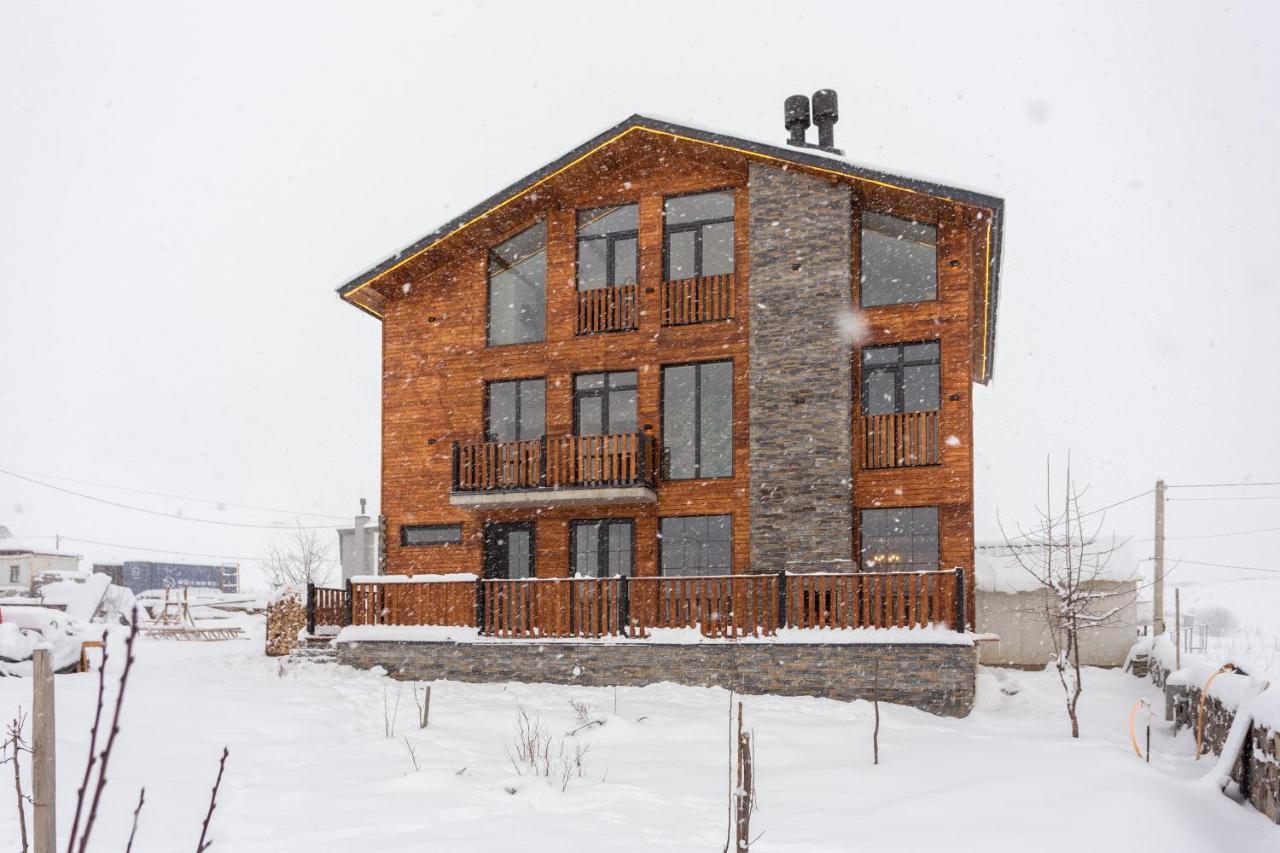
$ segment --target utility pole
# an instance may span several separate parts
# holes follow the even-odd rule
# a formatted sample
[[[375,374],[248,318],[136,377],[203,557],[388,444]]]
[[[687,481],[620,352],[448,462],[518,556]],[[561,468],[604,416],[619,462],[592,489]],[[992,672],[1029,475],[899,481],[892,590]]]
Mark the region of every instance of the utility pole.
[[[1182,634],[1180,596],[1180,589],[1175,587],[1175,635],[1176,639],[1175,646],[1176,651],[1175,660],[1175,665],[1177,669],[1181,670]]]
[[[1154,570],[1153,635],[1158,636],[1165,632],[1164,605],[1164,570],[1165,488],[1165,482],[1161,479],[1156,481],[1155,490]]]
[[[56,814],[54,682],[52,651],[47,648],[35,650],[33,657],[33,712],[32,719],[33,739],[32,762],[34,821],[34,853],[56,853]]]

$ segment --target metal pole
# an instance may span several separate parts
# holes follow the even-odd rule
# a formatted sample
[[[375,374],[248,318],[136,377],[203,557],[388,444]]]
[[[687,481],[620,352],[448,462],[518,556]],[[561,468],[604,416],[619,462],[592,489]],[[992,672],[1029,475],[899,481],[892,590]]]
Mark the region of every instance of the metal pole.
[[[313,582],[308,581],[306,589],[306,629],[309,636],[314,636],[316,627],[315,616],[315,586]]]
[[[1181,666],[1182,636],[1180,602],[1180,589],[1175,588],[1175,633],[1176,637],[1175,648],[1175,652],[1176,668],[1180,670]]]
[[[1164,605],[1164,569],[1165,487],[1165,482],[1161,479],[1156,481],[1155,490],[1154,572],[1153,634],[1157,636],[1165,632]]]
[[[49,649],[36,649],[33,658],[33,750],[32,754],[34,823],[34,853],[56,853],[56,805],[55,692],[52,653]]]

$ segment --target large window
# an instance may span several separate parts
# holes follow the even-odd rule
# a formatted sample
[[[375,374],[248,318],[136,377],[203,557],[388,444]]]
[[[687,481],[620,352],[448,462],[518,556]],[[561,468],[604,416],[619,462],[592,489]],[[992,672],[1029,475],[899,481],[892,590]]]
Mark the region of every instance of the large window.
[[[405,525],[401,527],[401,545],[408,546],[459,544],[462,540],[462,526],[458,524],[445,524],[443,525]]]
[[[688,576],[732,574],[732,518],[728,515],[668,517],[661,519],[660,536],[661,574],[665,576]]]
[[[489,441],[505,442],[538,439],[545,434],[545,381],[541,379],[521,380],[489,382],[487,386],[486,432]]]
[[[861,304],[866,307],[911,303],[937,299],[936,227],[890,216],[867,211],[862,214],[861,246]]]
[[[19,565],[12,565],[10,568],[10,583],[20,583],[21,579],[21,570]]]
[[[488,339],[490,345],[499,345],[542,341],[545,337],[546,241],[545,223],[540,222],[491,249],[488,260],[489,298],[489,320]]]
[[[733,377],[732,362],[718,362],[664,367],[662,379],[662,435],[666,478],[683,479],[725,477],[732,475]]]
[[[937,569],[939,564],[938,507],[910,507],[887,509],[867,509],[861,511],[861,566],[868,571],[920,571]]]
[[[862,413],[868,415],[926,411],[937,411],[940,407],[940,344],[936,342],[869,347],[862,350]]]
[[[728,274],[734,272],[734,198],[731,190],[668,198],[665,202],[664,215],[664,239],[665,281],[673,281],[690,278]]]
[[[630,519],[576,520],[571,525],[571,573],[576,576],[595,577],[630,576],[632,572],[634,547],[634,521]]]
[[[637,373],[633,371],[581,374],[574,378],[574,414],[575,432],[579,435],[613,435],[637,432],[636,398],[637,392]]]
[[[635,203],[621,206],[580,210],[577,214],[578,239],[577,248],[577,286],[579,290],[590,290],[636,283],[638,264],[638,207]]]

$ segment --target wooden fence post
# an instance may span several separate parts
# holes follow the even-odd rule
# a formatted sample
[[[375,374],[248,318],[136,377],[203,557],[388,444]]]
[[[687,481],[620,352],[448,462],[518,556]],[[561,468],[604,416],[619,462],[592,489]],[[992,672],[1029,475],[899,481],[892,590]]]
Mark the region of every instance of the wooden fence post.
[[[306,589],[306,629],[309,636],[314,636],[316,627],[315,618],[315,600],[316,596],[314,582],[308,581]]]
[[[345,581],[344,626],[351,626],[353,623],[353,584],[350,578]]]
[[[484,630],[485,592],[483,578],[478,578],[475,583],[475,621],[478,632],[483,634]]]
[[[46,648],[35,650],[33,657],[33,715],[32,719],[33,737],[32,765],[33,769],[34,853],[56,853],[56,807],[55,690],[52,651]]]
[[[631,578],[623,575],[620,579],[620,584],[617,604],[618,608],[617,625],[616,633],[622,636],[627,636],[630,622],[630,584]]]
[[[964,633],[966,626],[966,608],[965,575],[962,567],[955,567],[955,595],[953,625],[957,632]]]

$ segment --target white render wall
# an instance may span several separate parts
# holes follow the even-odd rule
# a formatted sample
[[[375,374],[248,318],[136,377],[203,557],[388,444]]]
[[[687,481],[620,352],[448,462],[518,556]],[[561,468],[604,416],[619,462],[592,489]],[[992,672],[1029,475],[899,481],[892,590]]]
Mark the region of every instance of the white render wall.
[[[979,663],[986,665],[1037,667],[1045,665],[1053,655],[1053,644],[1050,637],[1046,609],[1048,594],[1043,590],[1010,593],[979,590],[977,594],[977,629],[979,633],[999,635],[999,642],[983,642],[979,644]],[[1120,611],[1108,624],[1081,632],[1081,663],[1088,665],[1110,667],[1121,666],[1134,641],[1137,623],[1136,602],[1136,581],[1100,581],[1095,584],[1114,594],[1099,601],[1098,610],[1108,610],[1119,607]]]
[[[40,554],[24,553],[22,554],[0,554],[0,589],[9,592],[29,592],[33,578],[38,579],[46,573],[74,573],[79,571],[80,556],[61,554]],[[10,581],[13,567],[18,567],[19,582],[15,583]]]

